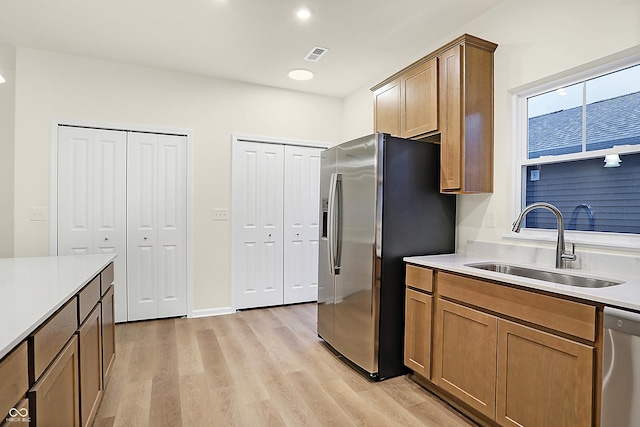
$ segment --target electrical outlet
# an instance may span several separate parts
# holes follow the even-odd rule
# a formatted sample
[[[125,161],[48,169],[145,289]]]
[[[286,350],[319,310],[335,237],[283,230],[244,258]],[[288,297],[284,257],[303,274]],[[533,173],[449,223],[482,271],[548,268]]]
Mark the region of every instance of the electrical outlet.
[[[485,223],[487,228],[495,228],[496,226],[496,220],[495,213],[494,211],[490,211],[486,213]]]
[[[229,210],[227,209],[213,209],[212,214],[212,219],[215,221],[228,221],[229,219]]]
[[[31,221],[46,221],[47,219],[47,212],[46,208],[42,207],[32,207],[30,208],[29,219]]]

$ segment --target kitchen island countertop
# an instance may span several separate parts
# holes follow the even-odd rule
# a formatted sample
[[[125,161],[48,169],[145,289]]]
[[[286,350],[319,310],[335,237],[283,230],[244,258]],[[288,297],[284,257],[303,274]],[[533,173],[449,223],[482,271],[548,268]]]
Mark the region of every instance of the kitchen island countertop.
[[[629,310],[640,311],[640,278],[634,277],[626,277],[622,275],[601,274],[572,269],[561,270],[533,264],[515,263],[489,257],[471,256],[463,254],[447,254],[443,255],[415,256],[402,258],[405,262],[426,267],[437,269],[520,286],[524,288],[534,289],[577,298]],[[475,268],[466,265],[467,263],[502,262],[508,264],[520,265],[541,270],[552,271],[595,278],[619,280],[625,282],[618,285],[600,288],[589,288],[557,284],[549,282]]]
[[[117,256],[113,254],[97,254],[54,257],[8,258],[0,259],[0,299],[2,306],[0,310],[0,360],[7,354],[77,293]]]

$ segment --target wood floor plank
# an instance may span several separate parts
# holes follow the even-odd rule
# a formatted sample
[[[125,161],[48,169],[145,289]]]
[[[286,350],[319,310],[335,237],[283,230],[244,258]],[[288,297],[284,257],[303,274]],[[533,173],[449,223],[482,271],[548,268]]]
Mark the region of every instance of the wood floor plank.
[[[206,427],[215,425],[214,420],[209,415],[211,404],[210,396],[206,377],[204,373],[194,373],[196,374],[181,375],[179,380],[181,404],[182,426],[199,426]]]
[[[299,392],[289,383],[285,377],[281,375],[273,380],[265,383],[265,386],[272,400],[277,406],[281,413],[286,425],[297,426],[307,426],[312,427],[321,425],[309,407],[301,397]]]
[[[125,389],[120,391],[121,395],[121,399],[119,405],[113,424],[114,427],[145,426],[150,426],[150,401],[151,397],[152,381],[148,380],[127,384]],[[102,418],[99,408],[96,419]]]
[[[222,387],[209,390],[209,393],[211,405],[209,414],[210,418],[214,420],[214,425],[219,426],[243,426],[242,416],[241,414],[243,407],[239,403],[240,401],[239,394],[235,386],[231,386],[227,387]]]
[[[231,335],[217,338],[232,376],[233,382],[237,387],[242,404],[256,403],[268,399],[268,394],[262,383],[260,376],[253,372],[252,365],[254,362],[248,359],[240,341],[241,336],[235,336]]]
[[[387,427],[388,421],[379,415],[376,411],[372,411],[368,403],[356,392],[341,379],[336,379],[322,384],[323,388],[327,391],[349,417],[354,424],[360,426]]]
[[[332,397],[316,382],[308,372],[304,371],[300,371],[284,375],[287,379],[294,387],[308,406],[309,406],[320,423],[325,426],[342,426],[353,425],[353,423]]]
[[[201,330],[196,332],[196,337],[202,360],[205,375],[207,382],[209,388],[227,387],[233,385],[233,381],[231,373],[228,367],[223,353],[213,329]]]
[[[178,353],[178,363],[180,375],[202,374],[204,371],[200,349],[197,339],[196,334],[198,324],[202,324],[203,322],[190,321],[186,319],[180,319],[176,321],[176,334],[177,346],[180,350]]]
[[[194,319],[168,319],[116,325],[116,358],[94,425],[100,427],[133,426],[137,427],[280,426],[424,426],[468,427],[474,425],[443,402],[405,377],[398,377],[379,382],[371,381],[316,336],[316,303],[244,311],[231,315]]]

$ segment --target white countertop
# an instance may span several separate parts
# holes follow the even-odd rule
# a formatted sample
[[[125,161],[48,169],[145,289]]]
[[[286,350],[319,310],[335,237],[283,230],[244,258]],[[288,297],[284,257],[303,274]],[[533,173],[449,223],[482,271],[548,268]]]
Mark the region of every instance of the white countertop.
[[[454,272],[486,279],[495,280],[528,288],[546,291],[562,295],[579,298],[625,309],[640,311],[640,278],[606,274],[601,275],[590,272],[569,269],[565,270],[560,270],[543,266],[518,262],[511,262],[490,257],[470,256],[463,254],[440,255],[405,257],[403,261],[422,266]],[[621,284],[602,288],[586,288],[559,284],[501,273],[484,270],[467,266],[465,264],[482,262],[498,262],[529,267],[541,270],[554,271],[570,274],[603,279],[625,281]]]
[[[8,258],[0,259],[0,343],[0,359],[7,354],[51,315],[72,297],[116,257],[111,254],[99,254],[95,255],[83,255],[54,257]]]

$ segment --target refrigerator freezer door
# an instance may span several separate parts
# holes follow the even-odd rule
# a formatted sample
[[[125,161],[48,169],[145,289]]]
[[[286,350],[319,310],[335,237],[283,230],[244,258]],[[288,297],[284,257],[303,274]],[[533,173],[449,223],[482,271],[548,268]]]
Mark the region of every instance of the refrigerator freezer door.
[[[341,187],[340,196],[342,200],[338,214],[341,224],[339,274],[335,276],[334,333],[332,346],[362,368],[371,373],[377,373],[377,332],[378,320],[376,300],[378,296],[375,284],[375,249],[376,227],[377,177],[377,153],[382,135],[373,135],[338,146],[338,161],[337,172],[341,177]]]
[[[329,242],[329,219],[332,214],[329,204],[329,200],[333,193],[335,182],[332,186],[332,178],[336,173],[337,149],[333,148],[321,152],[320,207],[321,229],[319,243],[318,288],[318,316],[317,331],[319,336],[332,345],[333,340],[334,318],[335,284],[335,280],[332,268],[333,262],[331,256]]]

